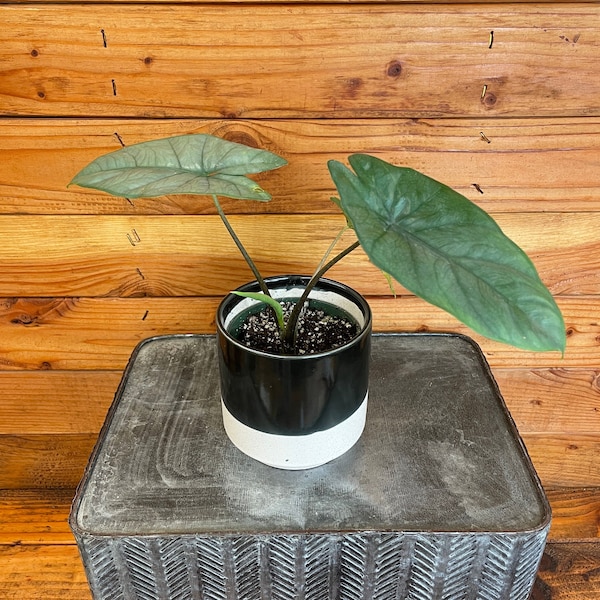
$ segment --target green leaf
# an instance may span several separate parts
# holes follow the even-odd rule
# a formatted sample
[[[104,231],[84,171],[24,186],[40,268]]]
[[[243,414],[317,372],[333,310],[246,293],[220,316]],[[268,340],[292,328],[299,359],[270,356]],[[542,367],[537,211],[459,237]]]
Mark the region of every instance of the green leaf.
[[[564,352],[566,340],[563,318],[552,296],[540,279],[534,266],[525,253],[505,235],[489,215],[456,191],[412,169],[394,166],[372,156],[356,154],[349,158],[353,172],[339,162],[329,161],[329,168],[341,198],[341,207],[353,225],[360,243],[372,262],[418,296],[450,313],[477,332],[487,337],[528,350],[559,350]]]
[[[169,194],[192,194],[224,196],[234,198],[267,201],[272,197],[256,183],[244,175],[271,170],[285,165],[286,161],[273,153],[203,134],[190,134],[145,142],[126,147],[98,158],[88,165],[74,177],[70,184],[101,190],[117,196],[130,198],[153,197]]]
[[[279,328],[282,333],[285,331],[284,315],[282,306],[274,299],[270,296],[261,292],[248,292],[232,291],[233,294],[243,297],[251,298],[252,299],[263,302],[269,306],[274,310]]]

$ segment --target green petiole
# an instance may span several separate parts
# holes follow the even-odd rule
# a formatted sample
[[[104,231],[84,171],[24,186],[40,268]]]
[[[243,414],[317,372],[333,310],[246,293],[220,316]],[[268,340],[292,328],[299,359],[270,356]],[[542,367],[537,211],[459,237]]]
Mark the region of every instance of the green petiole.
[[[285,330],[284,318],[282,306],[274,299],[269,295],[259,292],[247,292],[233,291],[230,293],[243,297],[251,298],[252,299],[263,302],[272,308],[276,316],[278,326],[282,335]]]

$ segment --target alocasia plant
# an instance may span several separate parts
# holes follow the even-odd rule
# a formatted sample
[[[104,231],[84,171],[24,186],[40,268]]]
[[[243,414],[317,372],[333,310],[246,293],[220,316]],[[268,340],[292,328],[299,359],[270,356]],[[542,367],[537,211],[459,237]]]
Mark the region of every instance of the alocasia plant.
[[[75,176],[71,183],[128,198],[152,197],[180,193],[212,196],[218,213],[261,286],[263,299],[276,311],[286,346],[292,346],[299,310],[315,284],[331,266],[360,245],[373,263],[416,295],[450,313],[475,331],[489,338],[528,350],[565,350],[566,340],[563,318],[554,300],[525,252],[507,237],[488,214],[456,191],[410,168],[399,167],[369,155],[356,154],[349,157],[350,169],[335,160],[327,165],[340,198],[332,198],[345,215],[347,223],[356,233],[357,241],[332,258],[322,260],[286,325],[257,268],[233,230],[218,200],[218,196],[264,201],[272,197],[247,175],[277,169],[287,162],[273,153],[203,134],[191,134],[139,143],[97,158]]]

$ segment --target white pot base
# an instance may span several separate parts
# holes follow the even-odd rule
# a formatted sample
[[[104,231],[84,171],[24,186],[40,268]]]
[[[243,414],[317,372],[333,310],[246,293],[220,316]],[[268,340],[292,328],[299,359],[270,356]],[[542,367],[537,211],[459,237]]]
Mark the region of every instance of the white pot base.
[[[259,431],[249,427],[235,418],[222,402],[223,421],[226,433],[233,444],[245,454],[258,461],[276,468],[291,470],[310,469],[324,464],[340,456],[350,449],[359,439],[365,427],[368,393],[357,410],[343,422],[327,430],[306,435],[294,436],[272,434]]]

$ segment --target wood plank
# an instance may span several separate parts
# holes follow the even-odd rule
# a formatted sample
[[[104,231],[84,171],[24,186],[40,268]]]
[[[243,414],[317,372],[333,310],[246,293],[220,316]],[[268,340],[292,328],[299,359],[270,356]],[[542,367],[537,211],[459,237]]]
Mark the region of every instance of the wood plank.
[[[549,536],[549,540],[587,540],[597,540],[600,536],[600,488],[545,488],[552,510],[552,522]]]
[[[143,339],[157,335],[184,333],[214,333],[214,317],[220,298],[216,297],[191,298],[84,298],[0,299],[0,338],[3,342],[0,363],[3,370],[120,370],[124,368],[135,345]],[[374,330],[381,332],[411,331],[454,332],[469,335],[481,346],[492,367],[531,368],[597,368],[600,323],[594,315],[598,314],[599,297],[574,297],[560,298],[559,303],[567,324],[568,344],[564,359],[556,352],[537,353],[517,350],[509,346],[487,340],[475,334],[442,311],[414,297],[390,298],[368,298],[374,314]]]
[[[336,213],[336,209],[328,198],[336,192],[325,165],[329,159],[345,161],[350,153],[366,152],[400,165],[412,166],[449,185],[488,211],[499,212],[597,211],[600,186],[600,166],[596,158],[600,152],[600,118],[542,119],[536,117],[531,119],[462,119],[273,121],[129,120],[0,119],[0,214],[214,214],[212,200],[203,197],[187,195],[129,201],[77,187],[66,187],[76,172],[97,156],[121,148],[120,140],[128,145],[154,138],[191,133],[208,133],[272,150],[287,158],[289,166],[257,178],[274,196],[269,204],[223,200],[227,213]]]
[[[98,434],[118,386],[122,375],[122,371],[11,371],[0,373],[0,434],[37,434],[60,433],[70,434],[89,433]]]
[[[368,298],[373,311],[375,331],[388,332],[402,331],[415,332],[451,332],[464,334],[472,338],[482,349],[490,365],[494,368],[504,367],[533,368],[554,368],[585,367],[596,368],[598,361],[599,322],[596,316],[599,312],[597,296],[589,297],[570,297],[558,298],[558,304],[565,319],[567,338],[567,349],[564,357],[560,357],[557,353],[537,353],[522,351],[484,339],[464,326],[454,321],[441,310],[429,306],[419,299],[407,297],[401,299],[402,304],[397,304],[400,299]]]
[[[97,434],[62,434],[60,435],[0,435],[0,489],[43,488],[75,488],[81,479],[93,447],[97,438]]]
[[[326,5],[220,6],[202,5],[154,6],[150,13],[141,5],[114,4],[109,11],[98,5],[0,5],[2,28],[0,35],[0,104],[4,115],[176,117],[304,117],[551,116],[600,115],[600,82],[597,57],[599,5],[574,4],[537,4],[535,10],[522,4],[456,5],[337,5],[335,11]],[[489,48],[491,30],[495,31],[493,47]]]
[[[3,369],[108,370],[123,370],[135,346],[144,339],[158,335],[185,333],[214,333],[214,316],[219,302],[219,298],[189,298],[177,300],[165,298],[144,298],[128,299],[59,298],[34,300],[12,299],[0,300],[0,337],[3,349],[0,361]]]
[[[0,547],[0,595],[13,600],[82,600],[91,598],[76,545],[62,545],[44,546],[32,546]],[[546,547],[532,596],[532,600],[591,600],[600,594],[600,543],[549,543]]]
[[[596,543],[552,543],[547,545],[541,563],[540,568],[530,600],[593,600],[600,596],[600,544]]]
[[[98,433],[119,384],[122,371],[63,371],[39,370],[35,371],[0,371],[0,434]],[[600,371],[596,369],[561,368],[543,369],[513,369],[495,368],[493,373],[520,433],[591,434],[600,431]]]
[[[73,544],[74,539],[67,522],[72,500],[76,490],[69,488],[64,489],[30,489],[0,490],[0,545]],[[549,487],[545,490],[552,508],[552,523],[549,535],[551,541],[565,541],[578,539],[593,541],[600,539],[600,488],[555,488]]]
[[[329,4],[346,4],[350,3],[365,4],[401,4],[405,3],[418,4],[431,4],[431,0],[324,0],[320,3]],[[255,4],[257,0],[194,0],[191,2],[188,0],[169,0],[169,4],[178,4],[183,3],[188,4],[213,5],[219,5],[231,3]],[[438,4],[501,4],[506,3],[506,0],[443,0]],[[19,0],[19,3],[26,4],[46,4],[49,0]],[[127,0],[131,3],[139,3],[150,4],[164,2],[164,0]],[[511,0],[511,3],[526,4],[539,4],[539,0]],[[286,0],[285,4],[308,4],[307,0]],[[53,0],[53,3],[68,4],[73,4],[74,0]],[[281,0],[261,0],[261,4],[281,3]],[[564,3],[566,0],[544,0],[544,3]],[[104,0],[108,4],[113,3],[120,4],[124,0]],[[579,0],[579,3],[594,2],[597,0]]]
[[[43,544],[74,544],[75,540],[68,526],[68,519],[71,502],[75,494],[75,489],[71,488],[63,489],[23,490],[0,490],[0,545],[12,545],[17,546]]]
[[[522,437],[535,468],[544,486],[553,487],[600,487],[600,469],[598,461],[600,454],[600,438],[599,434],[577,435],[525,434]]]
[[[586,300],[582,298],[569,298],[559,299],[559,303],[567,324],[568,348],[564,359],[554,353],[535,353],[516,350],[504,345],[494,343],[479,336],[460,324],[451,321],[441,310],[429,306],[415,298],[402,298],[399,305],[397,299],[370,298],[369,302],[374,312],[374,326],[376,331],[391,332],[398,331],[421,332],[437,332],[450,331],[467,335],[480,345],[492,368],[507,367],[532,368],[545,367],[549,368],[582,366],[586,364],[592,368],[597,360],[597,323],[595,318],[589,316],[597,313],[597,298],[591,297]],[[587,308],[580,304],[583,301]]]
[[[524,433],[581,434],[591,434],[600,431],[600,369],[570,369],[559,367],[546,369],[494,369],[494,375],[507,405],[520,431]]]
[[[0,489],[57,488],[74,488],[81,478],[97,436],[93,434],[50,434],[22,435],[0,435]],[[544,486],[553,487],[600,487],[600,471],[597,458],[600,454],[600,434],[586,435],[523,434],[523,438],[536,470]]]
[[[13,296],[177,296],[222,295],[249,279],[249,270],[218,216],[74,216],[0,215],[0,238],[4,241],[0,253],[0,277],[3,294]],[[502,229],[532,257],[543,280],[554,294],[600,295],[600,213],[547,213],[515,213],[494,215]],[[330,244],[345,223],[343,215],[321,215],[318,222],[305,215],[232,215],[231,223],[264,275],[286,273],[311,273]],[[336,280],[349,281],[365,295],[390,295],[387,281],[359,249],[342,261],[327,274]],[[349,245],[355,238],[352,231],[339,246]],[[398,285],[397,293],[408,293]]]
[[[54,545],[50,546],[0,546],[0,597],[15,600],[87,600],[92,598],[79,554],[76,545]]]

